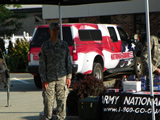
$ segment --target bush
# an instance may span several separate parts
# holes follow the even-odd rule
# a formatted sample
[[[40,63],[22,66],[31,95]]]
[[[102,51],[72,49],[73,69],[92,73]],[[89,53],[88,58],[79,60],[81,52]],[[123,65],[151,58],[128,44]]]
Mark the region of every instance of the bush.
[[[29,42],[24,38],[24,39],[19,40],[21,39],[17,39],[15,44],[14,47],[11,48],[11,52],[12,51],[10,55],[13,56],[24,56],[28,55],[29,46]]]
[[[11,72],[26,72],[26,69],[28,65],[28,55],[29,47],[29,43],[25,38],[20,40],[18,39],[17,38],[15,45],[14,44],[14,48],[11,44],[8,51],[9,53],[9,54],[5,56],[6,61],[7,65]]]
[[[85,76],[83,80],[80,81],[75,83],[72,87],[73,87],[73,90],[69,93],[67,101],[68,113],[70,115],[78,115],[78,101],[81,99],[85,98],[89,96],[99,96],[103,91],[104,93],[105,87],[103,83],[103,81],[99,80],[96,78],[90,75],[89,76]]]
[[[10,69],[10,72],[26,72],[27,63],[26,65],[25,61],[26,63],[26,58],[23,58],[23,56],[5,56],[6,64],[7,62],[8,69]]]

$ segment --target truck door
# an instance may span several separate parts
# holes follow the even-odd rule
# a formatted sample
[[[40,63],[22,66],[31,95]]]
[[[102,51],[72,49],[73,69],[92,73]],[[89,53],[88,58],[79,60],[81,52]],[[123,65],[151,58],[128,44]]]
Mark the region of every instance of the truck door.
[[[118,39],[116,32],[114,27],[108,27],[108,30],[110,34],[110,37],[111,41],[110,39],[111,50],[112,54],[114,52],[121,52],[121,41],[119,40]]]
[[[117,34],[118,31],[115,30],[117,29],[113,26],[107,26],[108,31],[109,33],[108,42],[107,44],[109,47],[108,46],[109,50],[105,53],[104,57],[105,55],[105,61],[104,65],[107,69],[111,69],[116,68],[119,63],[120,59],[122,58],[121,45],[122,44],[119,36],[117,36],[118,32]]]
[[[122,52],[127,52],[131,49],[132,45],[131,47],[131,41],[127,38],[129,38],[125,31],[121,28],[119,27],[117,27],[117,29],[119,33],[122,43]]]

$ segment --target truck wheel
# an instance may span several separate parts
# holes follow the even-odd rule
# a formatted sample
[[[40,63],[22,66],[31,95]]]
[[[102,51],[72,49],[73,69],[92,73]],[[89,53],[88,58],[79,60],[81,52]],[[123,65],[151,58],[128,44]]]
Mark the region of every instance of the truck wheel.
[[[34,75],[34,81],[37,88],[42,88],[42,85],[40,75]]]
[[[103,71],[102,67],[100,63],[94,63],[93,66],[93,70],[92,75],[98,79],[103,81]]]
[[[134,68],[134,72],[137,77],[140,77],[140,75],[143,75],[143,67],[142,62],[140,57],[136,57],[135,62]]]

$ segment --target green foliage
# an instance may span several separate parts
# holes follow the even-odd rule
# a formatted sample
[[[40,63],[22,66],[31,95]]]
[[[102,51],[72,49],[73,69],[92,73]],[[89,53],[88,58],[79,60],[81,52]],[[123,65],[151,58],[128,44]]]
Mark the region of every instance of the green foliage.
[[[11,43],[9,44],[11,44],[8,52],[9,52],[8,56],[4,57],[6,58],[6,61],[7,65],[11,72],[25,72],[26,69],[28,64],[28,55],[29,47],[29,43],[25,38],[20,40],[18,39],[17,39],[15,44],[14,47],[13,47]]]
[[[74,83],[72,87],[73,89],[69,94],[68,96],[67,103],[68,110],[69,114],[74,115],[78,115],[78,101],[81,99],[91,96],[99,96],[103,91],[104,93],[105,87],[103,83],[104,82],[96,78],[91,75],[88,76],[85,76],[84,79],[78,82]]]
[[[24,58],[21,56],[5,56],[5,58],[7,65],[10,70],[10,72],[25,72],[26,66],[24,63]]]
[[[10,36],[20,29],[22,25],[22,23],[18,20],[26,18],[26,15],[22,14],[17,14],[12,11],[11,11],[8,9],[6,8],[11,5],[7,4],[9,5],[5,4],[0,4],[0,36],[6,36],[4,35],[9,36]],[[20,5],[16,5],[16,4],[12,6],[17,7],[18,7],[19,9]]]
[[[12,52],[11,56],[24,56],[28,54],[29,46],[29,42],[24,38],[25,39],[20,39],[22,40],[18,39],[16,40],[15,47],[14,47],[10,50],[12,51],[11,54]]]

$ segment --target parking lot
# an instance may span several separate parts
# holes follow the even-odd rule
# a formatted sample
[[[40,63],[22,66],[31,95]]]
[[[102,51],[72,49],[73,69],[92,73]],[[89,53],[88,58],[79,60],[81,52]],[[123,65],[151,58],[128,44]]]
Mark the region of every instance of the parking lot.
[[[39,120],[39,115],[41,111],[42,113],[43,108],[43,104],[41,92],[41,89],[36,88],[34,84],[33,77],[31,74],[25,73],[14,73],[16,74],[11,73],[10,76],[11,83],[10,94],[10,105],[9,107],[5,107],[7,106],[7,90],[0,90],[0,119],[3,120]],[[112,80],[106,81],[103,83],[107,86],[111,86],[114,84],[115,80],[114,79]]]
[[[7,90],[0,90],[0,119],[3,120],[39,120],[39,113],[42,112],[43,106],[42,101],[41,90],[35,87],[32,75],[28,74],[23,74],[19,73],[21,74],[11,74],[10,78],[11,82],[10,97],[10,106],[8,107],[6,107],[7,103]]]

